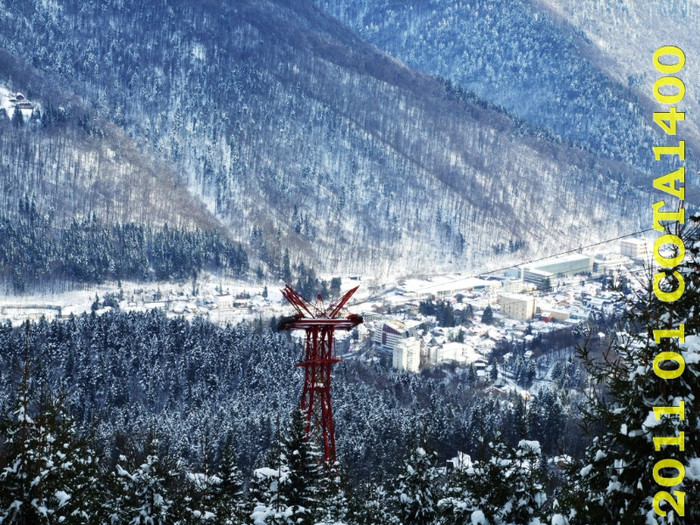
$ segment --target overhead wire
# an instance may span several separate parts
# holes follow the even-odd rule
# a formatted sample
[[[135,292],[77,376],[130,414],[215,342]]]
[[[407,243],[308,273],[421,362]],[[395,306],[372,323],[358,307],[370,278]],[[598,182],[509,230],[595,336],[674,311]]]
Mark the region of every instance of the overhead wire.
[[[564,251],[517,263],[482,272],[474,273],[466,275],[450,280],[440,282],[440,285],[448,284],[457,282],[471,278],[476,278],[502,272],[530,264],[574,253],[624,239],[630,237],[640,235],[655,230],[651,227],[615,237],[602,240],[597,242]],[[685,194],[686,199],[681,202],[686,202],[688,197],[700,195],[700,190]],[[435,286],[431,284],[415,290],[417,292],[429,290]],[[373,295],[365,299],[358,299],[353,303],[365,302],[373,300]]]

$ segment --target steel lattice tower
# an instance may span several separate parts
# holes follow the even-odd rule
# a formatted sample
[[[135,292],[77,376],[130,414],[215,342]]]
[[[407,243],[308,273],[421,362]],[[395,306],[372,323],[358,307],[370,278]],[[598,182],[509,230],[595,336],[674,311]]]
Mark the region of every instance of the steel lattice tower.
[[[351,313],[346,319],[337,317],[343,307],[358,288],[351,289],[339,300],[324,309],[319,295],[316,305],[309,302],[288,285],[281,292],[297,311],[296,315],[283,319],[278,326],[278,330],[306,330],[304,360],[296,365],[305,369],[305,376],[300,405],[305,417],[305,428],[308,440],[317,440],[322,442],[325,462],[335,462],[336,455],[334,433],[334,425],[331,400],[331,366],[342,360],[337,358],[334,335],[335,330],[349,330],[363,322],[362,317]]]

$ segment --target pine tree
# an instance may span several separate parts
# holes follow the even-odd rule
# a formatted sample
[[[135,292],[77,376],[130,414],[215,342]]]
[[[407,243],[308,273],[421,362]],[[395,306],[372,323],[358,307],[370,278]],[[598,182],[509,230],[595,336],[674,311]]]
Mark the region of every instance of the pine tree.
[[[453,468],[449,473],[445,484],[443,498],[439,500],[438,505],[440,519],[439,522],[442,525],[461,525],[467,523],[473,523],[472,516],[475,512],[481,512],[478,507],[478,503],[476,497],[468,490],[468,479],[471,474],[472,464],[471,458],[467,455],[460,453],[457,457],[452,459]]]
[[[449,524],[466,523],[495,524],[500,525],[545,523],[548,516],[544,508],[546,497],[544,486],[546,474],[538,442],[521,440],[516,449],[511,449],[503,443],[489,443],[490,458],[472,462],[468,457],[460,456],[455,464],[455,470],[448,479],[445,496],[439,503],[442,523]]]
[[[99,500],[102,489],[102,475],[94,453],[85,440],[79,439],[75,424],[65,407],[65,399],[47,394],[39,395],[35,387],[37,375],[35,361],[30,354],[30,326],[28,322],[26,326],[24,359],[20,381],[16,385],[16,398],[14,403],[13,418],[3,423],[3,438],[7,447],[3,459],[7,465],[0,473],[0,524],[48,523],[90,523],[105,516]]]
[[[471,362],[467,367],[465,373],[465,383],[471,387],[475,386],[478,378],[475,366]]]
[[[497,381],[499,376],[498,366],[498,362],[494,357],[489,374],[490,379],[493,383]]]
[[[41,451],[42,438],[36,421],[30,414],[29,399],[24,395],[20,395],[15,405],[13,412],[14,418],[10,423],[5,425],[3,438],[8,440],[7,465],[0,474],[0,523],[9,524],[40,523],[46,519],[45,514],[39,510],[46,498],[43,490],[44,486],[34,482],[34,480],[41,481],[42,460]]]
[[[20,127],[24,126],[24,118],[21,110],[18,104],[14,108],[13,113],[11,118],[12,124],[16,127]]]
[[[660,302],[653,290],[653,277],[649,275],[645,290],[629,301],[623,330],[599,358],[589,342],[578,353],[598,388],[592,391],[584,412],[585,420],[591,427],[600,427],[600,433],[588,448],[583,464],[575,464],[570,468],[567,490],[560,498],[572,525],[587,523],[635,524],[700,523],[700,509],[695,503],[700,495],[700,414],[691,408],[700,389],[700,372],[695,365],[700,361],[697,308],[700,303],[700,272],[698,268],[698,217],[691,219],[693,226],[680,233],[688,249],[684,260],[667,273],[678,271],[685,281],[685,290],[680,301]],[[655,498],[665,493],[669,500],[677,501],[684,512],[678,512],[664,501],[655,509]],[[658,359],[662,352],[671,352],[665,356],[682,356],[684,370],[670,359]],[[658,407],[679,407],[683,401],[684,409],[662,415]],[[673,466],[665,467],[662,461],[669,465],[681,465],[685,472],[684,476]],[[678,335],[681,323],[684,327],[684,343]],[[663,479],[676,481],[658,483],[653,474]],[[665,280],[675,287],[674,276]],[[665,336],[653,330],[668,330]]]
[[[47,400],[43,413],[37,418],[46,433],[44,440],[47,445],[44,450],[44,463],[50,466],[46,481],[46,492],[54,497],[49,497],[49,510],[53,522],[81,524],[93,523],[106,517],[106,510],[103,503],[105,489],[103,472],[100,466],[97,454],[85,437],[79,437],[75,422],[66,409],[65,397],[60,396]]]
[[[183,468],[179,465],[169,473],[170,487],[174,487],[172,504],[169,510],[170,519],[182,525],[209,523],[225,524],[230,523],[233,516],[232,510],[236,503],[232,494],[226,494],[223,488],[224,481],[218,473],[213,473],[209,464],[209,433],[206,429],[201,442],[202,459],[197,469]],[[234,469],[229,479],[237,475]],[[235,469],[235,463],[231,466]]]
[[[262,467],[254,470],[250,493],[252,511],[249,518],[254,525],[280,525],[293,523],[291,518],[292,510],[288,503],[284,487],[288,483],[289,473],[284,454],[280,447],[276,447],[272,454],[268,456],[267,464],[276,464],[276,468],[268,467]]]
[[[492,308],[488,305],[487,305],[483,312],[482,317],[482,323],[487,324],[491,324],[494,320],[494,316]]]
[[[557,451],[557,439],[565,423],[565,415],[562,407],[554,392],[550,389],[542,389],[532,398],[527,415],[527,422],[528,426],[527,430],[528,438],[540,442],[544,450],[551,453]]]
[[[304,428],[303,413],[297,408],[292,413],[291,421],[283,441],[279,440],[277,445],[272,447],[266,463],[271,466],[255,470],[251,497],[254,507],[252,518],[254,523],[278,523],[313,524],[319,503],[321,477],[321,456],[317,446],[308,441]]]
[[[304,427],[304,416],[301,410],[295,409],[292,414],[292,418],[287,438],[284,443],[284,450],[289,472],[289,483],[284,486],[289,504],[292,508],[295,523],[304,524],[313,524],[315,512],[318,504],[321,476],[321,454],[316,444],[308,440]]]
[[[215,503],[215,513],[219,521],[222,525],[234,525],[245,522],[246,508],[246,503],[243,490],[243,479],[236,463],[236,459],[233,448],[233,436],[229,433],[226,438],[224,445],[218,470],[218,476],[221,482],[218,487],[217,496]]]
[[[539,442],[533,441],[521,440],[512,457],[510,468],[503,480],[503,485],[509,489],[511,495],[508,501],[503,507],[500,517],[504,523],[529,523],[545,522],[547,515],[544,507],[547,497],[545,491],[545,483],[547,476],[545,465],[542,455]]]
[[[349,509],[349,522],[358,525],[376,525],[379,521],[378,516],[380,516],[382,525],[400,525],[401,523],[398,518],[394,515],[391,503],[392,496],[382,485],[369,482],[367,482],[354,490]]]
[[[82,488],[76,479],[78,465],[71,464],[71,460],[80,459],[71,441],[66,440],[65,433],[55,426],[56,405],[52,403],[50,407],[41,412],[28,404],[26,399],[21,396],[14,412],[16,417],[5,432],[8,438],[9,450],[6,459],[8,465],[0,475],[0,490],[4,519],[0,519],[4,523],[21,523],[34,520],[45,521],[70,512],[66,504],[73,496],[75,483],[77,489]]]
[[[316,525],[340,525],[347,523],[349,511],[349,505],[346,493],[347,481],[344,481],[340,471],[340,465],[337,461],[334,465],[322,464],[322,475],[319,485],[319,495],[316,514],[317,518]]]
[[[409,523],[419,525],[433,524],[437,513],[437,504],[440,498],[440,477],[436,465],[436,453],[427,451],[421,447],[417,447],[412,453],[409,459],[405,462],[401,473],[396,480],[395,503],[399,519],[404,523]]]
[[[193,525],[203,523],[212,523],[223,524],[228,522],[223,514],[219,514],[217,508],[222,480],[217,475],[209,475],[203,472],[192,472],[186,471],[183,479],[178,479],[177,488],[173,503],[169,513],[181,525]]]
[[[163,525],[168,523],[172,501],[168,495],[165,483],[165,477],[160,466],[158,457],[153,454],[149,454],[144,462],[130,472],[118,464],[116,468],[116,495],[110,519],[113,522],[137,525]],[[122,456],[120,461],[124,462],[128,459]]]

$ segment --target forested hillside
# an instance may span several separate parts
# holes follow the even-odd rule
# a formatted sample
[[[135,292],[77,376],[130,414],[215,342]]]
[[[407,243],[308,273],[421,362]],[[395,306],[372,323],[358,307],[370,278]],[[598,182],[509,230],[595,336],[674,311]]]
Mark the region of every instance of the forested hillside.
[[[697,25],[697,14],[682,2],[647,2],[643,7],[635,2],[556,2],[521,0],[506,3],[490,0],[463,1],[439,0],[416,2],[316,0],[318,4],[352,27],[363,37],[417,70],[439,76],[517,117],[549,137],[645,170],[650,169],[654,160],[647,150],[656,137],[648,112],[653,110],[653,69],[651,59],[655,48],[671,42],[691,52],[699,43],[691,31],[673,31],[677,28]],[[684,132],[697,135],[697,123],[689,121]],[[697,73],[689,70],[685,76],[690,86]],[[695,110],[696,102],[691,98],[682,105]]]
[[[642,96],[652,94],[656,71],[650,67],[649,57],[658,46],[670,43],[693,55],[700,44],[700,37],[695,31],[687,30],[700,24],[700,11],[695,4],[681,0],[667,1],[650,1],[643,4],[632,0],[624,0],[620,2],[599,2],[591,0],[566,0],[560,1],[538,0],[535,5],[545,10],[555,21],[573,26],[600,51],[594,60],[598,67],[620,82],[627,85]],[[685,131],[691,138],[690,142],[697,144],[700,137],[700,126],[697,119],[691,119],[686,122]],[[682,72],[687,86],[696,86],[700,80],[700,69],[692,67]],[[686,97],[683,102],[689,114],[697,115],[700,110],[700,104],[696,96]]]
[[[52,392],[68,394],[67,405],[80,425],[96,423],[97,436],[113,454],[124,453],[118,436],[132,436],[138,440],[128,445],[139,447],[150,431],[159,434],[164,452],[196,463],[201,462],[205,440],[212,439],[207,453],[217,455],[227,433],[234,435],[241,468],[248,469],[261,460],[275,433],[278,416],[284,423],[297,402],[302,378],[300,369],[294,366],[300,356],[299,345],[259,324],[221,327],[201,319],[192,323],[167,317],[157,311],[146,314],[114,312],[100,316],[86,315],[67,321],[42,322],[31,326],[28,339],[33,383]],[[339,455],[354,460],[348,465],[355,479],[374,478],[392,470],[405,447],[419,438],[431,443],[446,459],[465,449],[477,449],[483,438],[500,433],[507,443],[514,445],[527,434],[541,441],[547,453],[556,453],[564,444],[564,427],[544,423],[549,418],[563,418],[562,392],[544,398],[547,408],[537,402],[530,408],[544,418],[528,431],[522,399],[516,396],[506,400],[475,395],[476,375],[464,369],[463,374],[393,374],[387,366],[347,360],[335,368],[334,389]],[[4,384],[20,386],[26,339],[24,330],[3,325],[1,344],[10,367],[2,367]],[[5,408],[18,394],[9,389],[1,391]]]
[[[249,268],[248,256],[240,244],[234,243],[214,231],[203,231],[170,227],[166,223],[163,228],[154,229],[143,224],[131,223],[105,225],[97,220],[94,211],[90,218],[75,219],[68,225],[60,225],[53,216],[40,214],[35,203],[26,197],[19,202],[17,213],[8,217],[0,215],[0,273],[10,292],[18,293],[36,290],[56,282],[95,284],[107,282],[184,280],[195,279],[202,271],[225,272],[236,277],[244,277]]]
[[[30,196],[42,216],[51,215],[58,225],[65,226],[72,221],[96,214],[104,223],[136,222],[158,226],[168,223],[174,226],[216,229],[217,221],[201,203],[194,201],[179,176],[156,158],[139,152],[134,142],[117,126],[96,114],[89,102],[66,87],[65,82],[52,75],[34,70],[25,61],[9,55],[5,46],[0,52],[0,104],[4,109],[0,111],[0,208],[5,216],[14,219],[25,197]],[[30,115],[19,116],[8,110],[9,98],[24,90],[29,105],[34,107]],[[10,85],[15,89],[11,93],[7,89]]]
[[[11,329],[8,323],[0,327],[0,345],[3,355],[0,377],[7,388],[0,390],[0,428],[10,440],[0,451],[0,520],[10,505],[17,473],[12,455],[23,439],[47,440],[46,432],[67,443],[65,450],[98,463],[81,467],[105,485],[100,495],[75,494],[74,504],[88,506],[98,501],[115,511],[128,513],[140,483],[156,482],[173,514],[185,494],[212,512],[218,483],[207,477],[198,485],[195,477],[237,473],[248,500],[246,517],[252,514],[256,498],[265,498],[253,469],[277,470],[276,442],[290,439],[293,409],[298,399],[302,379],[300,369],[293,365],[299,358],[299,345],[259,324],[220,327],[203,320],[170,319],[157,311],[138,314],[115,311],[101,316],[91,315]],[[387,502],[394,501],[394,490],[405,474],[402,464],[419,446],[432,450],[424,467],[436,469],[461,452],[469,451],[475,461],[486,461],[495,453],[490,442],[499,442],[497,454],[513,454],[523,439],[539,440],[536,454],[546,459],[562,453],[581,454],[582,445],[575,422],[578,414],[569,385],[559,382],[526,403],[520,395],[490,396],[482,387],[476,388],[477,374],[439,371],[421,375],[392,373],[387,365],[348,360],[336,366],[333,391],[339,459],[347,499],[343,505],[361,513],[362,491],[385,484]],[[48,470],[34,488],[60,516],[59,502],[53,499],[57,489],[70,494],[77,490],[70,472]],[[39,468],[43,448],[34,442],[35,459],[27,459],[22,468]],[[543,460],[542,469],[560,477],[559,469]],[[383,496],[373,488],[370,505]],[[533,487],[527,490],[552,490],[555,485]],[[431,490],[442,491],[437,480]]]
[[[310,2],[238,2],[231,4],[168,2],[65,2],[57,4],[26,0],[9,4],[0,10],[2,47],[9,53],[3,81],[9,91],[21,91],[44,108],[64,108],[77,124],[63,140],[70,150],[59,149],[46,161],[45,130],[29,128],[18,138],[13,127],[2,134],[13,152],[17,141],[27,153],[5,167],[4,185],[12,173],[30,173],[35,182],[27,185],[41,204],[56,206],[46,195],[67,192],[74,203],[95,173],[101,183],[89,183],[89,202],[113,204],[98,207],[98,219],[127,221],[140,212],[145,220],[163,220],[162,205],[183,222],[191,215],[199,225],[206,220],[201,203],[225,225],[232,238],[250,247],[268,273],[279,275],[284,246],[289,246],[293,264],[302,261],[315,268],[382,275],[482,266],[501,244],[523,247],[511,258],[544,253],[548,237],[566,239],[569,247],[639,229],[647,202],[639,190],[639,166],[629,163],[629,155],[638,148],[638,106],[619,113],[619,127],[605,128],[605,136],[636,138],[617,143],[625,154],[601,154],[594,146],[559,140],[527,115],[516,119],[472,92],[472,86],[460,86],[414,71],[366,42]],[[132,182],[131,162],[119,167],[121,140],[131,137],[152,165],[165,167],[169,177]],[[191,203],[169,200],[168,183],[179,196],[188,188]],[[611,87],[616,95],[607,105],[627,103],[628,92]],[[597,130],[608,122],[603,119],[590,124]],[[81,103],[65,104],[66,93]],[[589,67],[592,82],[601,78]],[[560,122],[557,111],[550,112],[552,120]]]

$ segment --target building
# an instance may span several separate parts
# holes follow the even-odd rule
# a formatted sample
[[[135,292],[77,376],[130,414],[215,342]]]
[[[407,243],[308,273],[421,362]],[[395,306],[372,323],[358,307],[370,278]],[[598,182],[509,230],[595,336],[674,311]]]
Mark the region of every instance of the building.
[[[510,318],[518,320],[529,320],[533,318],[535,313],[535,298],[532,296],[521,294],[504,294],[499,296],[498,301],[501,308],[501,313]]]
[[[549,322],[554,321],[567,321],[570,317],[570,313],[568,309],[560,308],[553,306],[545,306],[539,308],[540,315],[542,320]]]
[[[591,257],[581,254],[572,254],[564,256],[540,261],[522,266],[523,273],[522,277],[524,281],[533,283],[539,287],[544,286],[548,279],[552,285],[556,278],[584,273],[588,273],[592,271],[592,261]]]
[[[532,268],[523,268],[523,281],[531,283],[535,285],[539,288],[545,288],[548,284],[551,286],[554,274],[550,272]]]
[[[528,285],[520,278],[514,279],[516,278],[508,278],[503,281],[503,291],[506,293],[519,293],[525,290]]]
[[[386,347],[392,349],[402,339],[409,336],[404,324],[399,321],[392,320],[390,321],[382,321],[376,324],[377,328],[372,331],[372,340],[375,345]]]
[[[645,259],[649,254],[647,242],[645,239],[623,239],[620,243],[620,251],[622,255],[635,259]]]
[[[406,338],[415,336],[416,329],[421,323],[416,320],[412,320],[405,322],[394,320],[388,320],[379,324],[380,328],[372,331],[372,339],[373,343],[391,350],[395,348]]]
[[[393,349],[392,358],[392,366],[398,370],[410,372],[418,372],[420,365],[420,351],[421,347],[420,340],[413,337],[402,339]]]
[[[466,344],[455,342],[450,342],[445,344],[436,346],[431,349],[430,357],[433,364],[438,364],[445,361],[464,361],[464,355],[468,348]]]
[[[594,259],[593,268],[595,272],[604,273],[614,270],[618,270],[632,265],[632,261],[627,256],[612,254],[597,254]]]

